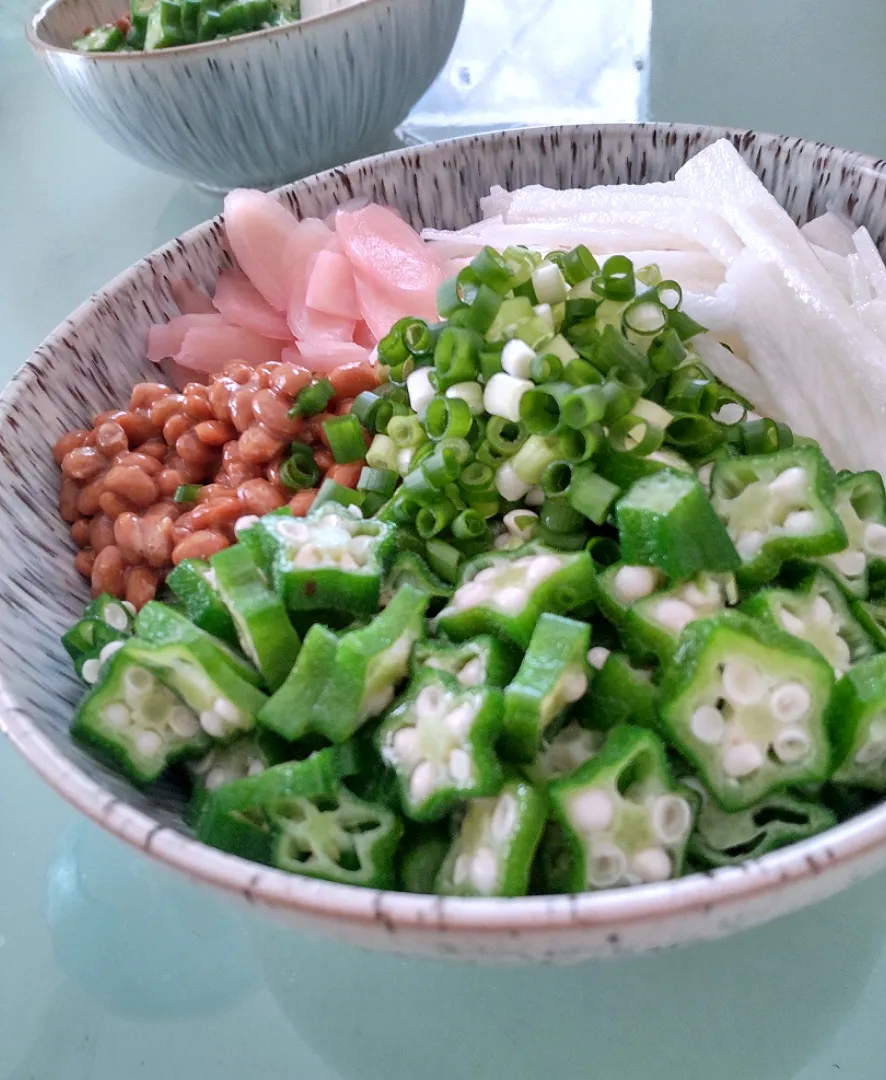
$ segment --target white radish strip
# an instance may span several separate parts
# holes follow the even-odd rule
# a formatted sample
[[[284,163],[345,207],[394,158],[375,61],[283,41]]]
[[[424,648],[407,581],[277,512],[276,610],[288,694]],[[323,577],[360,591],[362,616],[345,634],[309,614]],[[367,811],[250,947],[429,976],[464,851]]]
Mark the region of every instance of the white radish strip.
[[[870,302],[873,298],[870,282],[863,269],[857,254],[851,254],[846,260],[849,282],[850,299],[853,306],[859,308]]]
[[[831,211],[827,211],[822,215],[818,216],[800,227],[800,232],[809,243],[844,258],[853,251],[852,230],[842,218]]]
[[[493,188],[490,197],[481,201],[481,208],[485,217],[499,215],[509,222],[532,222],[545,219],[568,220],[581,214],[605,208],[622,210],[646,206],[652,198],[679,197],[673,181],[662,183],[653,183],[641,185],[599,185],[594,187],[557,190],[538,185],[529,185],[510,193],[499,187]]]
[[[872,293],[875,299],[886,300],[886,267],[867,229],[862,226],[853,234],[852,238],[857,256],[859,268],[867,280]]]
[[[851,290],[847,260],[846,256],[838,255],[826,249],[815,245],[811,245],[812,250],[818,260],[830,276],[835,285],[846,300],[851,302]]]
[[[876,336],[886,347],[886,300],[875,299],[855,308],[860,319]]]

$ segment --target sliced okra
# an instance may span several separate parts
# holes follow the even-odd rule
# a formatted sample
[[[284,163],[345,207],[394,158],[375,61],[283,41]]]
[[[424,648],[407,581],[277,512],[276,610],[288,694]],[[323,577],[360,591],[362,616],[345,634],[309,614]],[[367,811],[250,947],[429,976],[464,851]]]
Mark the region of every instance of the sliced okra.
[[[386,606],[401,586],[406,583],[428,594],[431,599],[431,605],[441,606],[452,597],[454,587],[437,576],[417,553],[409,550],[399,552],[394,559],[385,577],[382,587],[380,599],[381,606]]]
[[[333,674],[339,639],[336,634],[320,623],[315,623],[306,634],[294,666],[283,683],[259,711],[258,720],[260,724],[288,740],[299,739],[312,729],[318,703]]]
[[[675,785],[667,766],[664,745],[653,732],[624,725],[611,731],[602,749],[575,773],[552,784],[549,790],[557,827],[548,839],[546,857],[548,884],[567,892],[589,891],[666,880],[680,874],[686,847],[693,823],[694,806],[689,794]]]
[[[437,876],[434,890],[442,895],[515,897],[527,894],[533,860],[546,823],[547,803],[545,795],[525,780],[511,779],[496,796],[472,800],[468,805],[456,837]]]
[[[834,688],[829,721],[834,750],[835,767],[832,778],[835,783],[882,792],[886,791],[886,655],[881,654],[858,663],[843,675]]]
[[[271,553],[270,566],[272,582],[291,612],[326,610],[342,613],[351,617],[373,614],[379,610],[382,580],[388,564],[394,553],[394,531],[392,526],[378,519],[363,520],[358,507],[326,503],[303,519],[271,514],[261,518],[261,526]]]
[[[214,744],[204,756],[185,763],[193,785],[191,800],[186,813],[186,820],[193,825],[198,821],[208,794],[221,786],[243,779],[260,775],[268,768],[281,763],[291,756],[291,750],[285,742],[270,732],[257,730],[228,744]]]
[[[525,649],[528,645],[538,618],[545,612],[566,615],[593,599],[593,566],[588,551],[570,553],[534,548],[527,552],[499,553],[466,568],[466,578],[455,592],[450,603],[437,615],[435,628],[457,642],[488,634],[511,641]]]
[[[852,613],[848,602],[833,577],[826,570],[820,570],[809,577],[803,588],[793,589],[763,589],[741,605],[744,612],[783,630],[815,647],[832,666],[837,677],[841,676],[851,665],[872,654],[875,647],[868,634]]]
[[[850,595],[862,599],[868,596],[870,579],[882,579],[886,570],[886,494],[882,477],[874,471],[842,475],[837,479],[834,509],[842,524],[847,537],[847,544],[842,550],[822,558],[823,564],[835,575]]]
[[[291,671],[297,657],[301,642],[289,619],[281,598],[269,588],[265,577],[244,545],[236,544],[212,555],[210,564],[219,594],[233,620],[241,649],[259,671],[271,692],[278,690]]]
[[[675,746],[696,768],[702,780],[724,810],[735,811],[749,808],[772,792],[792,785],[825,780],[829,774],[830,750],[825,721],[834,681],[832,668],[817,651],[801,640],[732,611],[687,626],[672,665],[666,670],[661,689],[661,724]]]
[[[493,747],[501,731],[503,704],[501,691],[487,686],[466,688],[444,673],[431,670],[413,680],[407,692],[384,719],[376,734],[376,744],[383,761],[399,776],[402,806],[405,814],[416,821],[440,820],[460,801],[494,795],[501,786],[503,774]]]
[[[456,645],[435,641],[421,642],[414,648],[411,660],[411,668],[413,676],[420,674],[423,669],[429,668],[442,671],[455,677],[459,683],[468,687],[486,684],[504,689],[516,673],[519,663],[514,650],[506,644],[488,635],[483,635]]]
[[[398,864],[398,886],[401,891],[417,894],[430,894],[434,892],[437,876],[450,849],[451,842],[445,830],[434,827],[422,830],[416,835],[409,837],[402,846]]]
[[[317,702],[312,722],[313,729],[333,742],[344,742],[369,720],[382,714],[392,704],[398,685],[408,676],[410,656],[415,645],[424,636],[428,595],[404,584],[384,610],[366,626],[342,635],[338,642],[332,672]]]
[[[539,750],[544,732],[564,709],[582,699],[587,691],[589,682],[587,656],[590,640],[589,624],[545,612],[540,616],[517,674],[504,691],[504,747],[513,761],[531,762]]]
[[[718,460],[711,476],[711,502],[740,555],[742,564],[737,574],[741,583],[750,586],[764,584],[777,575],[783,561],[834,554],[846,548],[847,534],[834,508],[836,481],[831,466],[816,447],[800,445],[776,453]]]
[[[170,688],[147,661],[164,649],[131,640],[118,649],[103,667],[98,681],[80,704],[72,725],[72,734],[112,758],[133,781],[140,784],[150,783],[157,779],[170,764],[182,758],[198,755],[210,747],[210,736],[201,725],[198,713]]]
[[[621,724],[630,724],[655,730],[659,722],[659,691],[654,680],[655,671],[651,668],[635,665],[625,653],[613,651],[607,654],[591,684],[586,711],[587,722],[597,729],[608,730]]]
[[[126,601],[121,601],[109,594],[102,594],[87,606],[81,619],[61,637],[62,643],[69,655],[79,676],[89,685],[94,685],[99,679],[102,667],[132,634],[136,612],[134,606]]]
[[[181,603],[187,616],[194,624],[208,633],[230,645],[238,645],[236,628],[227,606],[219,593],[215,572],[204,560],[187,559],[178,564],[167,577],[166,584]]]
[[[714,868],[739,864],[818,834],[835,825],[838,820],[833,812],[820,804],[787,791],[774,793],[746,810],[730,813],[721,809],[700,784],[694,781],[686,781],[699,794],[701,805],[689,843],[688,854],[693,864],[701,868]]]
[[[532,782],[541,787],[553,781],[570,775],[592,758],[599,750],[606,739],[603,732],[586,728],[573,719],[555,733],[544,738],[541,748],[532,762],[522,767],[522,771]]]
[[[701,573],[731,571],[738,568],[741,561],[732,540],[714,510],[697,478],[689,472],[665,469],[635,482],[617,503],[615,509],[623,558],[627,564],[655,567],[674,580],[681,581]]]

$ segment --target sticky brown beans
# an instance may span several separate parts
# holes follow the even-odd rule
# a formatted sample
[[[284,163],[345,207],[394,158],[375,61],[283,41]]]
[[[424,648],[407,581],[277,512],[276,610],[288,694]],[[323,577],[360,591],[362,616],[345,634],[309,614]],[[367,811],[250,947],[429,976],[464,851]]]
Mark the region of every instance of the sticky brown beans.
[[[139,610],[155,597],[159,582],[159,577],[156,571],[145,567],[133,567],[126,576],[125,589],[125,599]]]
[[[127,452],[129,448],[127,435],[121,426],[115,421],[107,421],[97,428],[95,434],[95,447],[104,457],[111,459],[120,454]]]
[[[142,523],[154,520],[159,520],[165,517],[169,517],[172,522],[182,515],[182,506],[169,499],[161,499],[142,514]]]
[[[259,422],[273,435],[282,439],[291,439],[300,431],[301,423],[299,418],[289,418],[288,413],[290,406],[288,400],[269,389],[263,389],[256,393],[252,400],[252,410],[254,418]]]
[[[158,436],[160,432],[157,425],[153,423],[147,415],[133,412],[121,412],[114,415],[113,419],[117,422],[127,435],[129,446],[133,448],[148,440]]]
[[[294,516],[305,516],[310,509],[318,493],[318,489],[304,489],[293,496],[289,503],[290,508]]]
[[[293,364],[281,363],[270,379],[270,389],[286,397],[293,399],[312,381],[312,375],[308,370]]]
[[[80,447],[67,453],[61,462],[61,468],[64,475],[72,479],[85,482],[94,479],[107,468],[107,461],[99,451],[90,447]]]
[[[243,461],[248,464],[265,464],[283,451],[286,442],[276,437],[262,427],[254,424],[248,430],[244,431],[239,440],[239,450]]]
[[[130,410],[148,409],[157,401],[166,397],[170,394],[170,388],[164,384],[149,382],[135,384],[132,390],[130,398]]]
[[[142,524],[140,518],[134,512],[124,512],[117,517],[113,523],[113,539],[120,551],[125,561],[130,564],[136,564],[140,562],[143,556],[142,545]]]
[[[226,423],[231,423],[231,415],[230,400],[232,395],[238,388],[238,384],[229,379],[221,378],[213,383],[209,388],[209,402],[215,418],[220,421]]]
[[[71,536],[74,543],[78,548],[85,548],[89,546],[90,542],[89,535],[91,522],[87,519],[83,518],[73,523],[71,527]]]
[[[91,516],[98,512],[100,505],[100,499],[103,492],[103,478],[99,478],[83,487],[80,491],[77,501],[77,509],[78,513],[84,516]]]
[[[81,491],[76,482],[67,477],[62,477],[59,494],[59,512],[62,520],[69,524],[75,523],[82,512],[79,507]]]
[[[281,366],[280,361],[269,361],[258,366],[255,370],[255,374],[259,387],[265,389],[270,387],[272,379]]]
[[[91,577],[96,556],[94,552],[90,550],[79,551],[74,560],[74,566],[78,573],[87,578]]]
[[[181,473],[183,484],[201,484],[206,478],[207,467],[201,463],[186,462],[179,456],[173,453],[167,460],[167,468],[174,469]]]
[[[233,394],[230,401],[230,413],[232,422],[237,431],[243,433],[249,428],[253,421],[252,402],[254,391],[241,389]]]
[[[195,425],[194,432],[199,440],[207,446],[216,447],[222,446],[236,436],[236,431],[232,425],[218,420],[206,420]]]
[[[109,517],[114,520],[122,514],[131,510],[130,505],[123,500],[117,495],[109,491],[102,491],[98,499],[98,507]]]
[[[223,377],[227,378],[238,384],[243,385],[249,382],[254,373],[252,368],[248,365],[240,361],[233,361],[227,365],[223,370]]]
[[[201,441],[194,430],[188,430],[177,439],[175,445],[176,454],[185,462],[207,465],[217,459],[217,452],[215,448],[207,445]]]
[[[177,565],[184,560],[193,558],[206,560],[219,551],[229,546],[229,541],[221,533],[211,530],[202,530],[193,533],[177,543],[172,553],[172,563]]]
[[[167,420],[163,426],[163,436],[165,440],[170,446],[174,446],[179,438],[187,431],[191,429],[192,421],[182,412],[172,416]]]
[[[162,463],[152,456],[136,451],[121,455],[115,460],[114,464],[120,466],[133,466],[139,468],[150,476],[155,477],[162,469]]]
[[[319,449],[314,451],[314,459],[318,468],[324,475],[334,464],[334,458],[330,451],[323,449]]]
[[[284,505],[287,501],[287,497],[281,494],[280,490],[267,480],[261,479],[255,479],[242,484],[238,490],[238,497],[243,514],[262,516]]]
[[[156,480],[158,491],[161,496],[170,497],[174,495],[178,487],[183,484],[183,478],[181,472],[175,469],[164,469],[157,475]]]
[[[189,393],[186,397],[186,413],[193,421],[197,422],[208,421],[214,419],[214,412],[211,405],[206,396],[197,396]]]
[[[150,409],[149,415],[152,423],[162,429],[166,423],[172,416],[185,412],[185,395],[170,393],[154,402]]]
[[[104,593],[108,593],[118,598],[122,598],[124,594],[126,564],[121,551],[116,545],[110,545],[96,555],[92,569],[91,580],[92,596],[96,597]]]
[[[138,507],[147,507],[157,500],[158,494],[157,486],[153,479],[145,473],[142,469],[135,466],[116,466],[109,470],[104,479],[105,489]]]
[[[155,458],[161,462],[165,459],[168,449],[165,439],[159,438],[148,440],[139,446],[138,453]]]
[[[115,524],[106,514],[100,514],[93,517],[89,525],[89,542],[96,554],[115,542]]]
[[[65,456],[70,452],[83,446],[87,445],[92,433],[85,430],[74,430],[63,435],[58,439],[54,445],[52,453],[56,464],[60,466]]]
[[[200,505],[188,514],[188,526],[191,531],[197,531],[207,529],[217,529],[222,532],[228,526],[232,525],[244,512],[239,501],[235,499],[223,499]]]
[[[197,503],[202,504],[218,500],[237,500],[237,490],[219,483],[214,483],[203,486],[197,494]]]
[[[144,559],[151,567],[162,568],[169,564],[173,546],[173,519],[167,515],[157,518],[144,518],[141,523],[141,551]]]

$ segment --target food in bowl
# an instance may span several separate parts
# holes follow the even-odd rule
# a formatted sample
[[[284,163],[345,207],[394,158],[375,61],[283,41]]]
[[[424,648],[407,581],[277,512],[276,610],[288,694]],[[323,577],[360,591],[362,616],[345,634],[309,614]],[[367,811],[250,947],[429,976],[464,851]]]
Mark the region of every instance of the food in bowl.
[[[311,16],[340,8],[356,0],[225,0],[212,3],[200,0],[132,0],[129,12],[118,19],[96,27],[87,28],[71,45],[79,52],[116,52],[151,51],[232,37],[258,30],[289,24]]]
[[[280,869],[347,884],[464,896],[583,892],[663,881],[695,870],[739,863],[821,831],[869,804],[886,785],[885,504],[876,416],[859,379],[823,407],[819,387],[795,378],[823,358],[877,378],[886,271],[868,235],[829,213],[799,232],[726,143],[696,156],[669,184],[572,192],[494,190],[482,222],[456,233],[427,232],[424,243],[387,209],[345,205],[328,221],[296,221],[265,195],[238,191],[225,207],[228,241],[238,264],[210,298],[182,288],[182,317],[152,332],[151,354],[211,377],[210,384],[136,386],[126,419],[107,417],[59,445],[65,507],[96,597],[65,642],[89,688],[72,731],[143,785],[179,769],[194,790],[188,818],[204,843]],[[227,467],[252,429],[260,476],[231,475]],[[822,332],[822,355],[795,356],[792,319]],[[128,542],[131,525],[164,521],[164,547]],[[137,488],[110,478],[131,467],[145,473]],[[181,546],[205,530],[214,536],[204,551]],[[252,503],[255,479],[277,506]],[[202,505],[225,508],[207,530]],[[366,383],[335,391],[343,372]]]

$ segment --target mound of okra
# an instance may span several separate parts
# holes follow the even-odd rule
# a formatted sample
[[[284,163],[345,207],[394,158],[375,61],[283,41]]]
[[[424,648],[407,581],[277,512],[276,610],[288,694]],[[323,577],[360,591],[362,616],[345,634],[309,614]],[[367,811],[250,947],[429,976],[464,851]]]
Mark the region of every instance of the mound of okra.
[[[582,247],[543,259],[523,249],[485,250],[439,293],[440,323],[403,319],[378,346],[385,382],[356,399],[351,414],[324,423],[337,462],[367,461],[354,491],[326,479],[306,518],[281,511],[237,523],[238,542],[205,562],[182,562],[168,578],[168,598],[135,612],[108,596],[95,600],[64,642],[88,688],[72,732],[143,786],[169,775],[190,787],[187,821],[202,842],[285,871],[352,885],[466,896],[577,892],[655,882],[748,860],[813,835],[871,804],[886,788],[886,494],[878,473],[836,473],[815,443],[764,417],[701,364],[691,342],[702,329],[682,312],[680,287],[620,256],[599,264]],[[282,474],[293,489],[318,482],[311,450],[294,443]],[[294,403],[300,416],[322,412],[330,387],[317,379]]]
[[[301,17],[300,0],[131,0],[130,13],[115,21],[90,29],[72,42],[72,49],[83,52],[118,52],[149,51],[237,36],[249,32],[298,21]]]

